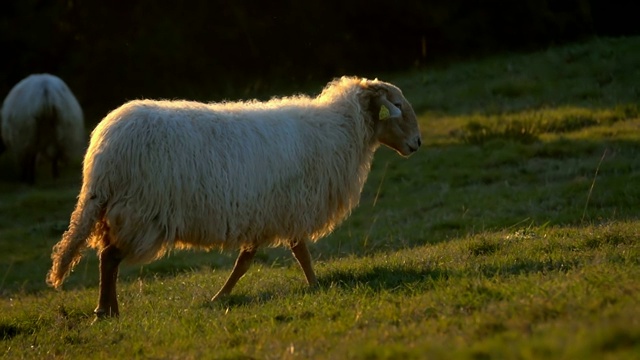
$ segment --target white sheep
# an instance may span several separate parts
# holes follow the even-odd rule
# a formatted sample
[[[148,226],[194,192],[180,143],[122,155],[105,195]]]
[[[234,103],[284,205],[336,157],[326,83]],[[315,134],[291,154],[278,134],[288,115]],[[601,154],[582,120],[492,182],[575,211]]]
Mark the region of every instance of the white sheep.
[[[12,154],[21,169],[21,180],[30,183],[35,181],[36,158],[40,156],[49,159],[52,163],[52,175],[57,178],[59,174],[58,162],[68,162],[81,157],[84,143],[84,129],[83,112],[78,102],[66,84],[58,77],[48,74],[33,74],[22,80],[13,87],[3,102],[2,111],[1,134],[8,151]]]
[[[93,131],[84,162],[83,185],[67,231],[53,249],[53,265],[46,279],[49,285],[59,288],[87,245],[99,251],[100,283],[98,306],[95,312],[98,317],[118,315],[116,281],[119,262],[144,263],[160,257],[172,248],[240,249],[239,255],[228,279],[212,301],[228,294],[247,270],[258,246],[290,246],[310,285],[317,284],[305,240],[314,241],[330,233],[357,204],[375,151],[381,142],[407,157],[421,146],[421,138],[414,110],[397,87],[381,81],[344,77],[330,82],[318,97],[295,96],[260,102],[254,101],[211,104],[183,101],[132,101],[111,112]]]

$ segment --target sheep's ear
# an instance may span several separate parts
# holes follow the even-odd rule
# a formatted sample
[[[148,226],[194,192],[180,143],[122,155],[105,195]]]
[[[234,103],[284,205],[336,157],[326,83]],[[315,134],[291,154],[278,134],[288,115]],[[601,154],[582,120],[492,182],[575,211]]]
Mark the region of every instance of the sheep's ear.
[[[402,113],[400,109],[394,105],[389,101],[387,99],[385,95],[380,95],[374,102],[378,110],[377,109],[378,118],[379,120],[396,119],[401,117]]]
[[[388,90],[383,83],[379,82],[377,79],[372,81],[364,79],[361,84],[368,103],[367,105],[372,117],[376,118],[378,120],[398,119],[402,117],[402,111],[388,100]]]

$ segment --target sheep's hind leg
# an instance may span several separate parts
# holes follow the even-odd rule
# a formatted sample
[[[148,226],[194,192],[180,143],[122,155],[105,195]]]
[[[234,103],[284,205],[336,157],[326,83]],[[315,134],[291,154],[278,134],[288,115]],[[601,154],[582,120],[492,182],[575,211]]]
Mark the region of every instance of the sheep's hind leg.
[[[60,175],[59,166],[59,161],[57,156],[55,156],[52,160],[52,176],[54,179],[58,179]]]
[[[307,281],[309,285],[313,287],[317,285],[317,280],[312,266],[312,262],[310,253],[308,249],[304,240],[300,240],[294,245],[292,245],[291,250],[294,256],[298,262],[304,273]]]
[[[211,300],[215,301],[226,295],[230,294],[233,288],[239,280],[246,272],[249,268],[251,264],[253,258],[256,252],[255,248],[250,249],[242,249],[239,254],[232,271],[230,275],[227,280],[223,286],[218,292]]]
[[[29,184],[35,184],[36,159],[36,153],[28,153],[21,157],[21,180]]]
[[[122,259],[122,255],[119,249],[112,245],[108,245],[101,251],[99,256],[100,266],[100,274],[99,297],[98,305],[94,312],[96,314],[96,318],[113,317],[118,316],[119,314],[116,289],[116,285],[118,274],[118,267]]]

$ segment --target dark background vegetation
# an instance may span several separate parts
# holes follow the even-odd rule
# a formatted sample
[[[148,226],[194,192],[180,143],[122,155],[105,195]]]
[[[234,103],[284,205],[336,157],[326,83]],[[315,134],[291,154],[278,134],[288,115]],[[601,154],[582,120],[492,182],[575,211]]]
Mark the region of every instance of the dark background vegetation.
[[[346,74],[374,77],[384,73],[417,67],[441,65],[453,60],[482,56],[496,52],[532,50],[595,36],[620,36],[640,33],[633,2],[601,0],[498,0],[476,1],[452,0],[379,2],[367,0],[248,1],[195,0],[189,1],[123,0],[98,1],[76,0],[8,0],[0,4],[0,97],[4,97],[13,85],[30,73],[47,72],[58,75],[69,84],[85,110],[88,123],[95,123],[109,111],[125,101],[137,98],[185,98],[210,101],[225,99],[263,97],[317,87],[334,77]]]

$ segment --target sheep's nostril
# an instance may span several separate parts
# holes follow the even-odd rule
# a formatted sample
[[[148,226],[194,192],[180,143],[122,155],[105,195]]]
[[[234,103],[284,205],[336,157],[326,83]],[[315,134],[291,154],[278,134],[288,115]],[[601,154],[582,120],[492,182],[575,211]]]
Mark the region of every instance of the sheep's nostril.
[[[407,145],[411,153],[416,152],[420,147],[422,143],[420,135],[414,138],[415,139],[411,142],[407,142]]]

